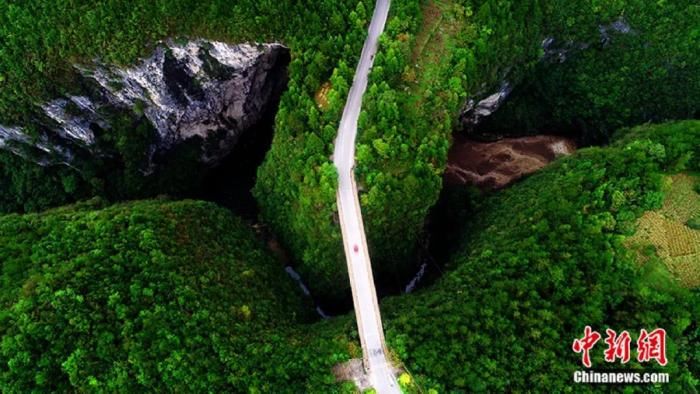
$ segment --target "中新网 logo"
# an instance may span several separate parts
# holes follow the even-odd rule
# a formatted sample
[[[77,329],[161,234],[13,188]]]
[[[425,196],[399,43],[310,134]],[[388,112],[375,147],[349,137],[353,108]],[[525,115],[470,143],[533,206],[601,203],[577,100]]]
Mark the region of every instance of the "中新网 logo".
[[[664,366],[667,364],[665,343],[666,339],[666,331],[660,327],[650,332],[644,329],[640,329],[640,334],[636,342],[637,346],[637,360],[640,362],[648,362],[654,359],[659,365]],[[630,359],[630,355],[632,338],[626,330],[621,332],[619,335],[612,329],[607,329],[605,341],[606,347],[604,360],[611,363],[615,362],[619,359],[623,364],[627,363]],[[572,348],[574,352],[582,354],[582,364],[588,368],[591,367],[590,351],[602,337],[600,333],[592,330],[590,326],[586,326],[584,330],[584,334],[582,338],[577,338],[573,341]]]

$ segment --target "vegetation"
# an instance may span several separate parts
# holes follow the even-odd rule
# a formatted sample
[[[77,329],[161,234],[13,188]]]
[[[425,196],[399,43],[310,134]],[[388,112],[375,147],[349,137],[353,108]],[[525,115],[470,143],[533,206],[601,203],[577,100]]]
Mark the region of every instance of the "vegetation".
[[[95,57],[106,63],[129,65],[139,57],[150,53],[158,40],[170,37],[201,37],[229,42],[256,41],[281,41],[292,48],[294,60],[289,70],[296,88],[310,91],[331,75],[339,60],[354,63],[364,38],[365,9],[363,2],[349,1],[260,3],[251,1],[238,2],[234,5],[224,1],[195,2],[190,0],[156,1],[137,0],[128,2],[96,1],[49,2],[34,0],[30,1],[12,1],[0,11],[0,125],[36,125],[36,105],[65,94],[82,94],[84,87],[74,69],[74,64],[89,65]],[[192,150],[186,146],[164,159],[166,172],[145,178],[141,172],[148,143],[153,134],[137,105],[132,114],[107,114],[114,118],[110,132],[98,135],[98,146],[113,154],[107,160],[91,157],[86,161],[79,161],[71,167],[41,167],[15,159],[9,152],[0,151],[0,185],[2,189],[0,212],[22,212],[39,210],[96,195],[112,200],[140,198],[166,193],[187,196],[201,188],[203,167],[196,165]],[[302,114],[308,110],[307,102],[293,93],[283,103],[284,111]],[[75,186],[67,189],[64,184]]]
[[[364,101],[357,152],[357,173],[365,224],[372,255],[379,275],[390,278],[406,272],[415,263],[412,259],[427,213],[437,200],[442,186],[441,179],[456,117],[468,97],[483,86],[497,83],[510,65],[525,69],[536,60],[539,53],[538,42],[542,10],[538,2],[444,1],[424,2],[420,8],[415,4],[394,5],[394,15],[388,25]],[[509,51],[497,50],[502,47],[517,48]],[[415,27],[410,23],[412,19],[420,23]]]
[[[365,96],[359,127],[356,170],[365,226],[378,281],[394,280],[416,264],[412,259],[427,214],[438,198],[451,135],[460,110],[468,98],[487,94],[507,79],[515,84],[540,70],[544,54],[541,45],[544,37],[554,36],[563,42],[597,42],[600,38],[599,25],[608,25],[629,14],[636,15],[628,21],[635,26],[654,26],[649,35],[659,41],[651,50],[638,43],[618,64],[621,70],[640,81],[635,89],[645,89],[647,95],[663,95],[663,103],[673,103],[669,108],[686,108],[699,102],[693,92],[696,56],[692,51],[694,34],[671,34],[673,26],[693,30],[694,7],[682,1],[666,6],[631,0],[605,6],[558,1],[466,1],[442,0],[430,2],[409,1],[393,4]],[[334,172],[330,163],[336,123],[354,63],[343,62],[330,78],[329,107],[313,106],[314,94],[327,85],[317,82],[304,98],[307,111],[280,112],[272,150],[258,173],[256,195],[261,204],[263,217],[288,246],[319,294],[341,300],[349,290],[335,215]],[[671,68],[651,86],[644,86],[646,70],[668,59],[659,48],[669,48],[680,69]],[[663,104],[643,111],[665,118],[693,116],[686,109],[665,111]],[[691,97],[681,101],[664,86],[670,78],[676,83],[674,91],[687,80]],[[606,79],[580,83],[597,91],[601,102],[609,84]],[[562,78],[545,78],[544,73],[536,75],[552,84],[552,97],[558,97],[555,90],[570,83]],[[630,116],[619,122],[610,118],[610,130],[633,123],[640,117]],[[617,98],[589,118],[604,120]],[[617,112],[641,107],[623,101]],[[592,131],[610,132],[599,122],[589,126]],[[629,47],[620,44],[616,34],[611,45],[619,45],[620,53]],[[575,107],[585,114],[589,109],[585,103]],[[597,65],[601,67],[607,58],[599,56]],[[521,131],[517,124],[509,124],[510,130]],[[599,76],[595,71],[584,70],[587,74]],[[646,64],[637,64],[643,54]],[[637,34],[628,39],[642,40]],[[638,97],[633,90],[628,95]],[[305,148],[290,148],[302,144]],[[660,102],[649,98],[648,103]]]
[[[67,167],[59,167],[43,168],[6,151],[0,151],[0,212],[15,212],[36,211],[50,207],[63,205],[80,198],[90,195],[91,188],[84,182],[83,178]]]
[[[356,5],[357,1],[313,2],[269,2],[239,1],[234,4],[221,0],[202,2],[187,0],[134,0],[126,2],[100,1],[53,1],[33,0],[29,1],[8,1],[0,12],[2,51],[0,58],[0,112],[3,122],[25,122],[32,113],[34,104],[51,99],[73,88],[71,84],[76,76],[72,68],[75,63],[90,63],[96,56],[109,63],[128,65],[151,51],[157,41],[168,37],[181,36],[204,37],[233,42],[275,40],[283,39],[300,52],[321,45],[323,56],[331,56],[343,47],[321,42],[321,32],[336,36],[348,28],[347,16]]]
[[[660,208],[663,198],[663,172],[698,169],[697,148],[700,144],[700,121],[641,127],[626,131],[611,147],[582,149],[572,157],[561,158],[549,167],[502,192],[462,203],[469,218],[461,248],[450,261],[447,273],[433,286],[417,293],[387,300],[382,307],[389,344],[423,388],[437,388],[440,392],[526,390],[542,386],[553,392],[570,390],[572,372],[582,369],[580,355],[571,351],[571,342],[582,335],[585,324],[603,332],[607,327],[632,333],[661,326],[667,330],[669,363],[662,371],[670,373],[671,383],[662,389],[674,392],[695,392],[700,374],[700,326],[700,291],[684,289],[669,277],[668,272],[653,265],[639,265],[625,246],[625,239],[634,232],[636,220],[644,211]],[[659,369],[653,364],[631,363],[624,366],[603,362],[603,346],[599,344],[592,355],[593,368],[638,371]],[[647,390],[650,386],[636,386],[625,390]]]
[[[615,130],[651,121],[658,122],[669,119],[697,118],[700,114],[700,81],[696,77],[700,72],[700,59],[697,49],[700,45],[700,6],[693,0],[656,1],[626,0],[601,3],[559,2],[553,16],[544,21],[549,36],[555,39],[555,47],[566,51],[566,60],[561,64],[559,57],[554,56],[540,63],[514,91],[512,99],[482,128],[483,132],[497,132],[502,134],[546,132],[576,136],[586,144],[606,142]],[[617,31],[611,26],[615,21],[629,26],[629,31]]]
[[[693,55],[697,9],[687,1],[649,3],[637,0],[616,1],[606,5],[559,1],[442,0],[431,2],[412,0],[392,4],[390,16],[363,103],[356,166],[369,244],[380,280],[403,274],[415,263],[411,258],[427,214],[438,198],[450,137],[459,112],[467,98],[487,94],[506,79],[516,84],[522,80],[544,80],[558,104],[532,114],[550,114],[563,122],[578,123],[570,109],[593,121],[589,129],[605,131],[642,120],[630,108],[660,117],[693,116],[692,107],[697,101],[697,60]],[[367,0],[265,3],[245,1],[232,6],[224,1],[194,2],[190,0],[113,2],[46,2],[37,0],[10,3],[0,14],[0,85],[0,121],[4,124],[31,124],[35,104],[78,89],[72,64],[87,64],[96,56],[109,63],[128,64],[149,51],[157,40],[174,36],[198,36],[232,42],[281,40],[292,48],[289,88],[281,100],[271,149],[259,171],[254,192],[263,218],[288,249],[317,294],[346,301],[349,290],[336,216],[335,197],[336,173],[330,159],[337,127],[374,3]],[[0,153],[1,211],[32,211],[97,195],[113,200],[148,197],[163,193],[186,196],[201,187],[200,167],[190,165],[192,153],[187,147],[173,154],[168,173],[144,179],[140,171],[150,130],[132,118],[139,116],[137,107],[129,120],[121,122],[101,143],[116,149],[116,160],[89,162],[70,168],[38,168]],[[542,39],[551,35],[561,42],[599,42],[599,25],[607,26],[623,16],[636,34],[611,34],[610,44],[575,54],[550,78],[543,78]],[[599,71],[610,56],[615,64],[606,74]],[[571,105],[571,96],[586,101],[580,105]],[[687,91],[686,99],[678,100],[678,91]],[[659,74],[647,82],[649,70]],[[560,95],[560,85],[572,91]],[[606,95],[609,87],[624,87]],[[652,36],[654,45],[646,45]]]
[[[299,270],[313,286],[314,294],[333,297],[337,300],[349,299],[349,283],[346,272],[339,228],[337,224],[335,198],[337,172],[330,159],[339,121],[354,72],[353,67],[356,63],[365,38],[366,28],[373,4],[367,1],[359,1],[354,8],[340,15],[349,22],[344,33],[329,34],[325,26],[316,32],[318,36],[317,47],[306,50],[291,62],[289,69],[290,80],[287,91],[283,96],[276,119],[274,140],[264,162],[258,171],[254,194],[259,204],[263,219],[274,231],[299,264]],[[318,106],[316,94],[323,90],[323,105]]]
[[[334,382],[330,366],[360,355],[352,316],[309,325],[310,311],[277,266],[239,220],[217,206],[204,202],[152,200],[110,206],[100,199],[43,213],[0,216],[0,391],[144,391],[335,392],[349,389]],[[389,345],[412,374],[401,376],[403,386],[432,388],[441,391],[528,391],[533,385],[555,391],[569,391],[571,373],[580,368],[580,359],[569,347],[586,325],[635,332],[662,326],[668,332],[669,392],[694,392],[700,375],[700,290],[692,282],[680,287],[674,276],[686,267],[664,261],[663,248],[629,248],[640,219],[676,200],[664,185],[664,177],[700,172],[700,122],[686,121],[621,130],[609,147],[584,149],[504,191],[487,196],[462,191],[448,197],[455,218],[468,220],[446,274],[430,289],[385,301],[383,312]],[[408,0],[394,3],[362,106],[356,172],[375,271],[382,280],[406,272],[428,211],[437,201],[451,133],[465,100],[486,95],[506,80],[522,87],[484,130],[581,132],[588,143],[607,140],[613,130],[651,120],[698,116],[698,7],[689,0],[578,2],[558,0]],[[254,192],[264,221],[290,251],[316,294],[331,300],[347,300],[349,288],[335,206],[336,174],[331,158],[336,131],[373,6],[370,0],[270,2],[165,0],[101,1],[10,1],[0,11],[0,124],[32,124],[36,104],[80,88],[71,65],[97,58],[124,66],[149,51],[157,40],[172,36],[201,37],[232,42],[281,40],[292,48],[288,89],[281,99],[272,147],[258,173]],[[133,114],[112,114],[115,128],[98,142],[115,150],[116,156],[67,167],[38,167],[6,152],[0,153],[0,212],[30,212],[97,195],[118,200],[197,189],[201,167],[190,166],[193,150],[185,145],[172,154],[173,165],[158,180],[138,174],[152,131],[136,107]],[[551,64],[541,45],[544,37],[554,37],[569,50],[565,64]],[[600,27],[622,19],[633,28],[628,35],[605,30],[611,39],[601,43]],[[695,235],[698,218],[685,208],[677,223]],[[632,363],[630,370],[656,370],[653,364]],[[619,369],[620,365],[599,364],[596,369]],[[601,345],[592,357],[602,361]]]
[[[0,216],[0,388],[3,392],[48,391],[183,391],[334,392],[351,390],[351,384],[338,385],[330,372],[332,365],[360,355],[354,321],[350,315],[309,325],[309,310],[292,288],[293,284],[238,219],[215,205],[203,202],[154,200],[103,207],[104,202],[97,200],[40,214]],[[392,298],[382,304],[388,344],[412,374],[401,377],[409,392],[423,386],[440,392],[522,390],[537,386],[557,391],[569,388],[571,372],[580,368],[580,357],[570,350],[570,342],[581,335],[584,325],[635,332],[641,328],[664,327],[668,334],[668,364],[662,371],[671,373],[670,391],[691,392],[697,384],[700,344],[700,291],[681,288],[659,265],[639,264],[625,246],[641,213],[661,207],[665,192],[662,173],[699,170],[700,122],[690,121],[625,130],[611,147],[583,149],[504,191],[462,202],[468,213],[464,240],[438,283],[415,294]],[[602,363],[602,345],[592,353],[596,369],[620,369],[618,365]],[[637,371],[658,370],[655,364],[632,363],[625,367]]]
[[[98,143],[105,155],[91,155],[81,150],[69,165],[40,165],[33,162],[30,153],[26,159],[6,150],[0,150],[0,191],[0,212],[33,212],[96,196],[115,201],[167,194],[179,196],[192,196],[202,189],[202,175],[207,173],[208,168],[198,162],[200,152],[196,144],[186,144],[158,158],[159,168],[146,177],[143,172],[148,157],[148,149],[155,135],[155,129],[142,117],[134,119],[123,113],[111,115],[113,130],[103,135]]]
[[[662,206],[659,210],[646,212],[639,220],[636,234],[627,240],[626,245],[637,252],[637,259],[644,264],[657,264],[666,268],[683,285],[690,288],[700,287],[700,230],[700,226],[694,225],[700,217],[700,196],[695,189],[696,185],[700,182],[697,177],[686,173],[680,173],[664,178],[664,190],[665,198]],[[693,160],[698,156],[693,156],[688,160]]]
[[[173,202],[154,200],[117,205],[102,209],[100,200],[38,214],[0,216],[0,391],[7,393],[38,391],[181,391],[298,392],[338,390],[330,372],[332,365],[349,357],[347,341],[317,332],[313,337],[297,326],[308,319],[310,310],[276,262],[264,251],[243,223],[225,210],[208,203],[188,201]]]
[[[415,263],[411,256],[428,210],[437,199],[454,119],[468,92],[483,83],[496,82],[507,64],[530,64],[537,59],[539,28],[528,20],[540,18],[538,5],[498,4],[489,1],[475,5],[444,1],[422,6],[419,1],[393,3],[365,96],[359,129],[356,166],[362,206],[374,266],[380,278],[395,277]],[[326,94],[330,103],[325,110],[313,106],[313,95],[323,84],[316,84],[305,100],[309,111],[301,117],[280,110],[272,149],[260,170],[256,192],[264,217],[300,261],[302,272],[311,279],[316,291],[326,297],[341,299],[347,296],[349,289],[338,228],[335,220],[334,169],[329,161],[336,132],[337,121],[351,80],[353,62],[342,62],[330,78],[331,91]],[[518,44],[518,50],[492,52],[492,48],[507,44]],[[515,32],[509,37],[492,34],[498,29]],[[303,141],[307,148],[290,151],[297,141]],[[433,9],[438,15],[423,19],[426,9]],[[368,12],[358,9],[357,14],[363,22]],[[290,83],[290,94],[299,95]],[[316,175],[310,173],[309,167],[316,168]],[[297,130],[309,130],[302,135]]]

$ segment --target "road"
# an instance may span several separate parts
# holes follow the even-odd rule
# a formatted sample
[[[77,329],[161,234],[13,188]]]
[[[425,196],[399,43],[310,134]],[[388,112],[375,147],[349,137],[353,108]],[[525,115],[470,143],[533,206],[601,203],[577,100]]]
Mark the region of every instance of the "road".
[[[377,50],[379,37],[384,30],[390,5],[390,0],[377,0],[368,32],[340,123],[334,149],[333,160],[338,170],[339,182],[337,193],[337,202],[344,246],[352,290],[354,306],[363,353],[365,369],[369,376],[370,383],[379,394],[401,392],[391,365],[388,361],[382,325],[361,213],[357,188],[353,174],[356,134],[362,99],[367,87],[368,76]]]

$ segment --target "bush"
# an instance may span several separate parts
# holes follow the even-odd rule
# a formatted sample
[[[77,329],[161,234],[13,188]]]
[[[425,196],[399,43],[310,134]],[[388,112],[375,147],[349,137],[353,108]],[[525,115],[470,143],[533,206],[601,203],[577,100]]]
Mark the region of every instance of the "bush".
[[[689,228],[696,230],[700,230],[700,218],[696,217],[697,218],[692,218],[687,221],[686,224]]]

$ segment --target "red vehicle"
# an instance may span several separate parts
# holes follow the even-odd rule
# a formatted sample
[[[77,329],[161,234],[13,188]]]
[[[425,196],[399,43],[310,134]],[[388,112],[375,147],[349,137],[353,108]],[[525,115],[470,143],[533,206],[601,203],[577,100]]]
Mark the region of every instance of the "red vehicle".
[[[357,253],[359,250],[358,245],[355,244],[353,247],[354,252]]]

